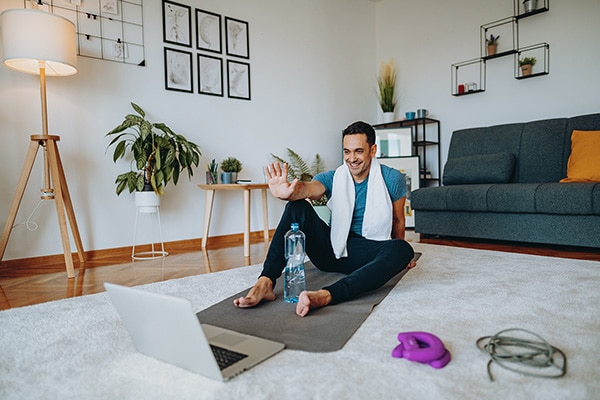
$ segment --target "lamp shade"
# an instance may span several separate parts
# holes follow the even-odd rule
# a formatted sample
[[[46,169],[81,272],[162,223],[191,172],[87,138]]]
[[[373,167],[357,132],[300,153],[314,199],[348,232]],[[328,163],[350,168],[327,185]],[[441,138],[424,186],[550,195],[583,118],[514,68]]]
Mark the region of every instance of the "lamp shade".
[[[62,76],[71,75],[77,73],[76,36],[75,25],[64,17],[43,11],[27,9],[10,9],[5,11],[0,15],[1,35],[3,46],[3,61],[6,66],[15,70],[31,74],[40,74],[40,66],[45,66],[45,72],[47,76]]]

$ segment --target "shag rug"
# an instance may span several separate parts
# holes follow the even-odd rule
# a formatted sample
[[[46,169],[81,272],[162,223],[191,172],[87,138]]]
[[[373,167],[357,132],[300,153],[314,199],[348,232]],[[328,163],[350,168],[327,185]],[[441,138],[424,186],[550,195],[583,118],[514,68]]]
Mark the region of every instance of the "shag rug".
[[[226,383],[217,382],[137,353],[106,293],[57,301],[0,312],[0,399],[227,399],[518,399],[600,399],[600,263],[594,262],[429,245],[416,243],[413,248],[423,254],[416,268],[408,272],[372,312],[341,350],[327,353],[313,353],[287,349]],[[568,359],[567,375],[557,379],[529,377],[506,370],[494,364],[490,367],[496,381],[490,382],[486,368],[489,357],[475,346],[476,339],[513,327],[533,331],[564,352]],[[189,299],[198,312],[252,285],[262,267],[256,265],[221,272],[167,281],[143,286],[145,290]],[[397,343],[397,333],[406,331],[428,331],[440,337],[452,355],[452,360],[443,370],[390,356]]]

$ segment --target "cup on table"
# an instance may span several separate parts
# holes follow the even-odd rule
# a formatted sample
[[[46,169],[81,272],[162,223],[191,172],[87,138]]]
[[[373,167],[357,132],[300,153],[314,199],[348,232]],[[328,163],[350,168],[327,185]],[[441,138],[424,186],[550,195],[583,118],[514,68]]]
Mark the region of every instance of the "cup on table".
[[[409,111],[411,112],[406,112],[405,115],[407,120],[411,120],[415,119],[415,112]]]
[[[417,118],[426,118],[428,114],[428,110],[424,109],[418,109],[417,112]]]

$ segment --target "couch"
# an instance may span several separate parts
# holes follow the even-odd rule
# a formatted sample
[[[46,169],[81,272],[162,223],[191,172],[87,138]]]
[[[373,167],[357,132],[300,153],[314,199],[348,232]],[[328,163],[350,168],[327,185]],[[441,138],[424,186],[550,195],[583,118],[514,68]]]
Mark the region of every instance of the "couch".
[[[442,186],[421,188],[411,193],[411,204],[415,214],[415,231],[426,236],[447,236],[600,248],[600,178],[598,174],[600,163],[600,113],[565,118],[559,118],[457,130],[452,135],[449,147],[448,158],[443,171]]]

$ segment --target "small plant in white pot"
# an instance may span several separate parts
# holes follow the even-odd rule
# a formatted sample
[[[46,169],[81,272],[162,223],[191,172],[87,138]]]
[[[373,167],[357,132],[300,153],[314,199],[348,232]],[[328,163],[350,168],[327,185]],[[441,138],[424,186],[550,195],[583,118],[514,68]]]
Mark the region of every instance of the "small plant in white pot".
[[[127,114],[122,123],[105,135],[113,138],[107,147],[114,146],[113,159],[114,163],[123,158],[132,158],[129,171],[118,175],[115,181],[117,196],[127,189],[131,193],[136,191],[136,199],[139,193],[146,192],[156,196],[164,193],[164,188],[171,180],[175,186],[182,171],[187,171],[189,179],[193,176],[193,169],[199,165],[201,153],[198,145],[190,141],[183,136],[174,132],[164,123],[153,123],[147,120],[145,111],[132,101],[131,105],[137,114]],[[156,208],[157,204],[152,207]]]
[[[233,157],[229,157],[221,162],[221,169],[223,172],[221,175],[221,179],[222,183],[227,184],[235,183],[237,180],[237,176],[239,172],[241,172],[243,166],[241,162],[237,158]]]
[[[394,113],[397,103],[397,99],[395,90],[397,75],[394,59],[392,58],[386,63],[381,61],[379,73],[377,78],[379,101],[384,117],[384,122],[392,122],[394,119]]]

